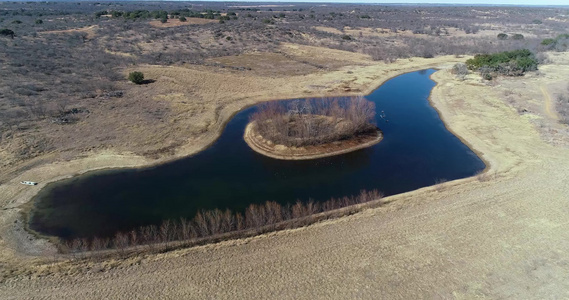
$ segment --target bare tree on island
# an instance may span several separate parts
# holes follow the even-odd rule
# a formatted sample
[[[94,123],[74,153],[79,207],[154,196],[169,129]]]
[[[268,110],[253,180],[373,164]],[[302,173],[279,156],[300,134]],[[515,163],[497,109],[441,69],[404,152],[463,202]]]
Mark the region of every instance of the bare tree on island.
[[[322,144],[354,137],[359,134],[370,132],[376,130],[374,123],[375,111],[375,104],[359,96],[348,98],[335,98],[296,100],[291,102],[287,105],[275,102],[270,102],[262,106],[259,111],[253,114],[250,120],[256,124],[258,133],[267,139],[275,143],[297,147]]]

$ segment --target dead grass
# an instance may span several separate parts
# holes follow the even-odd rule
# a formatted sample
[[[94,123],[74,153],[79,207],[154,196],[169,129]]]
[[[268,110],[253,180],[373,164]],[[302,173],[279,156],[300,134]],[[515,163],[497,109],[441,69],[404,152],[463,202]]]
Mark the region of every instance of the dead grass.
[[[346,34],[356,38],[362,37],[369,38],[385,38],[402,37],[400,36],[409,37],[428,38],[433,36],[421,33],[414,33],[410,30],[400,31],[394,31],[388,28],[372,27],[351,27],[347,26],[340,30],[336,28],[323,26],[314,26],[313,28],[320,31],[340,35]],[[523,33],[524,37],[529,38],[537,37],[538,36],[527,29],[522,29],[517,26],[500,25],[492,24],[478,24],[491,29],[484,29],[474,33],[467,33],[463,30],[457,28],[451,27],[446,28],[442,26],[440,36],[457,37],[482,38],[496,38],[498,34],[503,33],[510,35]]]
[[[522,95],[534,88],[541,78],[509,79],[494,87],[485,86],[471,76],[460,82],[446,70],[432,74],[438,83],[430,98],[449,128],[456,133],[489,163],[491,172],[498,171],[501,176],[480,181],[475,177],[446,183],[443,191],[427,188],[387,198],[388,206],[372,209],[347,217],[319,223],[308,227],[166,253],[128,258],[124,261],[69,261],[53,264],[37,264],[28,271],[21,271],[0,285],[0,296],[22,299],[35,297],[54,298],[135,298],[142,294],[148,297],[199,298],[210,296],[218,298],[238,298],[271,297],[279,290],[279,298],[290,299],[322,297],[376,299],[378,290],[387,298],[521,298],[539,299],[562,296],[568,288],[566,242],[569,238],[566,204],[567,186],[564,181],[569,167],[565,148],[546,143],[532,121],[517,112],[506,100],[503,89],[510,89],[519,81],[525,82]],[[568,76],[568,72],[555,68],[544,72],[547,79]],[[38,273],[50,274],[39,278]]]
[[[64,30],[47,31],[39,32],[39,34],[50,34],[71,33],[77,33],[82,32],[86,33],[86,37],[87,39],[91,39],[95,37],[96,35],[96,30],[97,30],[99,26],[97,25],[94,25],[90,26],[81,28]]]
[[[28,243],[28,236],[15,234],[14,220],[18,219],[18,208],[48,182],[91,169],[115,166],[139,166],[157,162],[132,153],[116,154],[117,149],[153,149],[153,144],[176,140],[174,131],[193,124],[208,123],[205,130],[191,139],[176,148],[174,156],[194,153],[215,139],[224,123],[234,112],[248,104],[267,99],[295,97],[299,95],[344,94],[343,86],[368,91],[386,79],[403,72],[448,62],[448,68],[461,59],[447,57],[430,60],[424,59],[402,60],[392,66],[372,62],[285,78],[264,78],[242,71],[196,67],[166,67],[144,66],[140,68],[157,85],[125,86],[128,96],[108,102],[110,112],[118,110],[117,114],[97,113],[90,117],[108,127],[93,127],[96,123],[86,124],[75,133],[69,130],[73,137],[99,135],[98,131],[124,132],[119,142],[109,150],[79,151],[67,158],[74,160],[51,163],[47,160],[15,174],[3,168],[3,176],[9,176],[0,187],[0,202],[4,209],[0,215],[2,232],[0,259],[4,269],[19,274],[0,285],[0,297],[29,298],[36,296],[59,298],[77,298],[88,294],[94,297],[127,298],[142,294],[157,298],[166,291],[173,297],[215,295],[222,298],[271,295],[283,285],[296,287],[283,292],[282,298],[310,298],[315,294],[342,298],[373,298],[380,289],[385,297],[452,296],[470,298],[476,294],[495,298],[516,294],[524,298],[542,298],[567,290],[568,273],[564,264],[567,235],[565,179],[569,168],[563,134],[557,122],[545,123],[539,128],[533,119],[519,114],[505,98],[512,95],[505,90],[515,90],[526,96],[517,99],[521,105],[538,105],[532,113],[546,119],[539,110],[540,92],[536,86],[567,78],[569,69],[559,65],[541,67],[543,75],[503,80],[492,88],[483,84],[473,75],[460,82],[446,70],[432,75],[439,84],[433,91],[431,99],[448,127],[480,154],[500,176],[489,180],[467,179],[445,183],[442,191],[428,188],[387,198],[391,205],[385,208],[368,210],[353,216],[325,222],[305,228],[141,258],[127,262],[114,262],[111,268],[52,269],[49,277],[36,277],[34,269],[44,268],[38,259],[24,255],[41,246]],[[144,121],[143,110],[132,113],[139,106],[146,109],[169,108],[161,121]],[[30,188],[19,185],[17,181],[30,179],[41,182],[39,186]],[[555,143],[544,142],[543,130],[560,139]],[[181,279],[193,282],[192,286],[173,284]],[[368,286],[357,293],[346,287]],[[334,55],[323,50],[321,58]],[[302,46],[298,46],[298,51],[309,51]],[[545,271],[549,276],[537,276]]]

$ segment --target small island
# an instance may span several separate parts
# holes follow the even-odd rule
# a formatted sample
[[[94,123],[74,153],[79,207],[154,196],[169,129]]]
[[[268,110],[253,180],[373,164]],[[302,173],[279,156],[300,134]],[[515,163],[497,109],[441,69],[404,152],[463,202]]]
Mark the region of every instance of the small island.
[[[270,102],[262,105],[258,111],[251,116],[250,121],[245,130],[244,139],[253,150],[268,157],[285,160],[305,160],[332,156],[351,152],[377,144],[382,140],[383,135],[374,123],[375,117],[375,104],[362,97],[345,98],[309,99],[303,101],[297,100],[284,104],[280,102]]]

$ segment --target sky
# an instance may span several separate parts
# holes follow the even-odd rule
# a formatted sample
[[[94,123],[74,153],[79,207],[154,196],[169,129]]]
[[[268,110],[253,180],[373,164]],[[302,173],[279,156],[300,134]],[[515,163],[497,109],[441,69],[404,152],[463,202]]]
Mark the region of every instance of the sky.
[[[377,4],[388,3],[415,4],[461,4],[459,5],[478,4],[503,5],[538,5],[542,6],[549,5],[558,5],[569,6],[569,0],[425,0],[380,0],[382,1],[374,0],[286,0],[282,1],[274,0],[248,0],[251,2],[325,2],[329,3],[333,2],[348,3],[373,3]],[[247,0],[228,0],[231,1],[249,1]]]

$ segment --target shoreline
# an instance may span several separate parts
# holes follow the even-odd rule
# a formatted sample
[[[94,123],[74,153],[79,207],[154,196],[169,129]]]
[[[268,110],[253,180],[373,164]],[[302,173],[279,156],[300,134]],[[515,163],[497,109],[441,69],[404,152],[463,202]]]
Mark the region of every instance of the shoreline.
[[[492,164],[487,158],[482,151],[480,151],[474,147],[474,145],[468,141],[463,137],[455,132],[449,125],[449,121],[445,119],[445,118],[440,109],[432,99],[435,88],[442,83],[438,81],[434,77],[436,73],[441,70],[436,69],[438,70],[428,77],[436,84],[431,91],[427,100],[429,104],[436,112],[439,118],[442,122],[446,130],[456,137],[476,155],[485,164],[485,168],[478,174],[485,174],[489,172],[492,166]]]
[[[383,140],[383,135],[381,130],[377,129],[377,136],[372,140],[350,147],[330,152],[315,154],[281,154],[275,150],[271,151],[267,150],[261,145],[258,144],[262,143],[253,135],[255,123],[253,122],[249,122],[246,127],[243,136],[243,138],[249,147],[254,151],[262,155],[276,159],[283,160],[308,160],[329,157],[343,154],[374,146]],[[288,146],[283,152],[292,151]],[[329,144],[323,144],[317,146],[325,146]]]
[[[437,82],[429,99],[443,117],[446,125],[486,156],[493,172],[490,178],[469,177],[388,197],[383,207],[369,209],[337,219],[325,220],[310,226],[156,254],[142,254],[135,257],[93,261],[78,258],[53,261],[48,257],[26,260],[4,256],[4,266],[13,270],[0,287],[0,295],[24,299],[38,297],[75,299],[83,295],[101,298],[115,298],[130,295],[145,295],[156,298],[166,293],[174,298],[201,297],[235,298],[270,297],[277,291],[283,291],[283,298],[309,298],[319,294],[331,298],[375,298],[378,290],[388,297],[415,298],[420,295],[466,298],[480,297],[507,298],[516,295],[526,298],[542,298],[561,294],[567,286],[566,250],[569,233],[565,210],[568,187],[564,180],[569,172],[569,161],[566,156],[569,143],[555,144],[548,140],[534,121],[541,116],[557,129],[559,125],[542,114],[538,103],[529,109],[536,114],[520,114],[507,100],[503,92],[518,88],[523,95],[519,100],[522,107],[541,99],[535,86],[562,80],[569,74],[569,59],[562,69],[551,64],[540,77],[502,79],[497,87],[482,86],[476,80],[458,81],[446,69],[432,75]],[[3,234],[0,245],[7,249],[7,243]],[[282,290],[283,286],[295,286],[292,290]]]
[[[26,205],[33,205],[32,199],[48,184],[81,175],[93,171],[108,169],[133,168],[137,169],[151,167],[194,155],[208,148],[220,137],[228,122],[240,111],[263,102],[301,98],[307,98],[307,95],[294,94],[286,96],[267,96],[250,99],[246,102],[233,103],[222,108],[220,115],[221,121],[216,125],[215,129],[198,138],[196,143],[188,144],[181,146],[177,153],[170,157],[153,160],[142,156],[130,154],[119,154],[113,151],[104,151],[87,155],[86,157],[62,162],[58,161],[41,165],[19,173],[3,184],[4,188],[10,188],[7,192],[1,194],[0,199],[13,199],[6,207],[11,210],[6,220],[11,223],[22,218],[22,212],[13,212]],[[440,62],[427,59],[417,59],[422,63],[415,63],[409,67],[398,69],[397,62],[387,66],[393,66],[392,70],[385,76],[372,81],[362,92],[347,91],[322,95],[311,95],[311,97],[335,97],[361,95],[368,95],[387,81],[400,75],[424,69],[434,68],[463,61],[469,57],[458,58],[449,56],[439,57]],[[31,233],[26,231],[23,235],[12,232],[5,232],[5,240],[10,246],[6,249],[11,249],[12,254],[17,257],[26,257],[31,258],[39,256],[44,252],[53,251],[55,246],[45,239],[38,239]],[[19,182],[33,176],[27,175],[32,173],[45,175],[35,180],[40,184],[27,189],[20,187]],[[18,228],[25,229],[25,225]],[[0,185],[0,191],[4,191]]]

